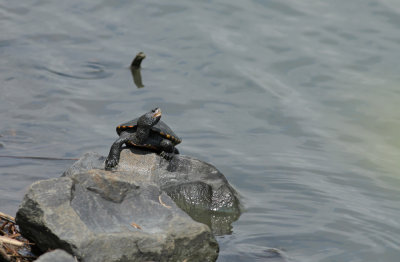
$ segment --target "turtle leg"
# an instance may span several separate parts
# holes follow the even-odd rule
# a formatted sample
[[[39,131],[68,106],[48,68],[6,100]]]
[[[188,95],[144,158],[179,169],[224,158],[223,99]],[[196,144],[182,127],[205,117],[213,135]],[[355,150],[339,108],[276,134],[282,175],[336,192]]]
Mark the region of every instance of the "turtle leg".
[[[174,155],[177,150],[174,145],[171,141],[167,139],[163,139],[160,144],[161,150],[160,156],[167,160],[171,160],[174,156]],[[179,154],[179,151],[178,152]]]
[[[131,134],[124,132],[126,133],[121,133],[120,137],[114,142],[110,149],[109,155],[108,156],[105,162],[105,168],[106,170],[116,166],[119,163],[120,155],[122,148],[123,144],[129,141],[130,140],[132,140]]]

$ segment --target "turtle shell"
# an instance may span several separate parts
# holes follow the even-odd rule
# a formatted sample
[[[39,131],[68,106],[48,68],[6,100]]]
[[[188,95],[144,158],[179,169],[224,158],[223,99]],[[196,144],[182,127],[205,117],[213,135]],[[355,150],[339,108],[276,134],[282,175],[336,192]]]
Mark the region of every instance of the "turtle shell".
[[[151,128],[151,131],[161,136],[162,137],[167,139],[171,141],[175,145],[179,144],[182,140],[175,134],[169,126],[162,121],[160,120],[158,123]],[[136,131],[137,127],[137,122],[139,118],[139,117],[130,121],[117,126],[116,131],[119,135],[124,131]]]

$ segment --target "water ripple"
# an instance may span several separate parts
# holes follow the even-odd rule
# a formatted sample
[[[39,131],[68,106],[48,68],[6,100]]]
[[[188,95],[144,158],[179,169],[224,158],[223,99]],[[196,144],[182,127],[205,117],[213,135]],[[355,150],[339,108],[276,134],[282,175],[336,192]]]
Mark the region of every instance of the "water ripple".
[[[112,72],[108,72],[106,66],[99,62],[88,61],[81,65],[78,65],[72,69],[72,67],[65,68],[61,69],[54,69],[47,67],[43,66],[39,66],[40,69],[45,70],[49,72],[59,76],[77,79],[87,79],[85,80],[94,79],[102,79],[110,77],[114,74],[110,73]]]

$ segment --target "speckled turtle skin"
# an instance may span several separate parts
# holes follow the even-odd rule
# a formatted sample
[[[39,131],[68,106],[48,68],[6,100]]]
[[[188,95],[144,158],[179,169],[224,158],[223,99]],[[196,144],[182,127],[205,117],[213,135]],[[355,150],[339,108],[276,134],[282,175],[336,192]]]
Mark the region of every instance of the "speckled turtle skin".
[[[150,150],[158,153],[167,160],[171,160],[175,154],[179,154],[179,150],[174,147],[181,142],[181,139],[177,136],[167,124],[160,120],[161,116],[161,109],[156,108],[143,115],[130,121],[117,126],[116,130],[119,137],[112,145],[108,156],[105,162],[105,169],[109,169],[118,165],[119,159],[123,144]]]

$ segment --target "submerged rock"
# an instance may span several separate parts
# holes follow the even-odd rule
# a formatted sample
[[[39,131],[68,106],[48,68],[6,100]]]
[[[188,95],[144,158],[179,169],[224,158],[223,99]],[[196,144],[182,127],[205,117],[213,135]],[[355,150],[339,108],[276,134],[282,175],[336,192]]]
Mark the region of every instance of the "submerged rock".
[[[210,225],[215,233],[225,234],[230,232],[230,224],[240,216],[240,207],[237,193],[229,184],[226,179],[215,167],[190,157],[178,155],[171,161],[167,161],[155,154],[133,149],[123,149],[118,167],[111,171],[104,171],[105,158],[95,153],[86,154],[65,172],[61,178],[40,181],[32,184],[17,213],[16,219],[23,235],[36,243],[39,249],[43,251],[60,248],[76,256],[83,261],[215,261],[218,255],[218,245],[209,227],[203,223]],[[204,223],[194,222],[182,209],[195,219]]]

